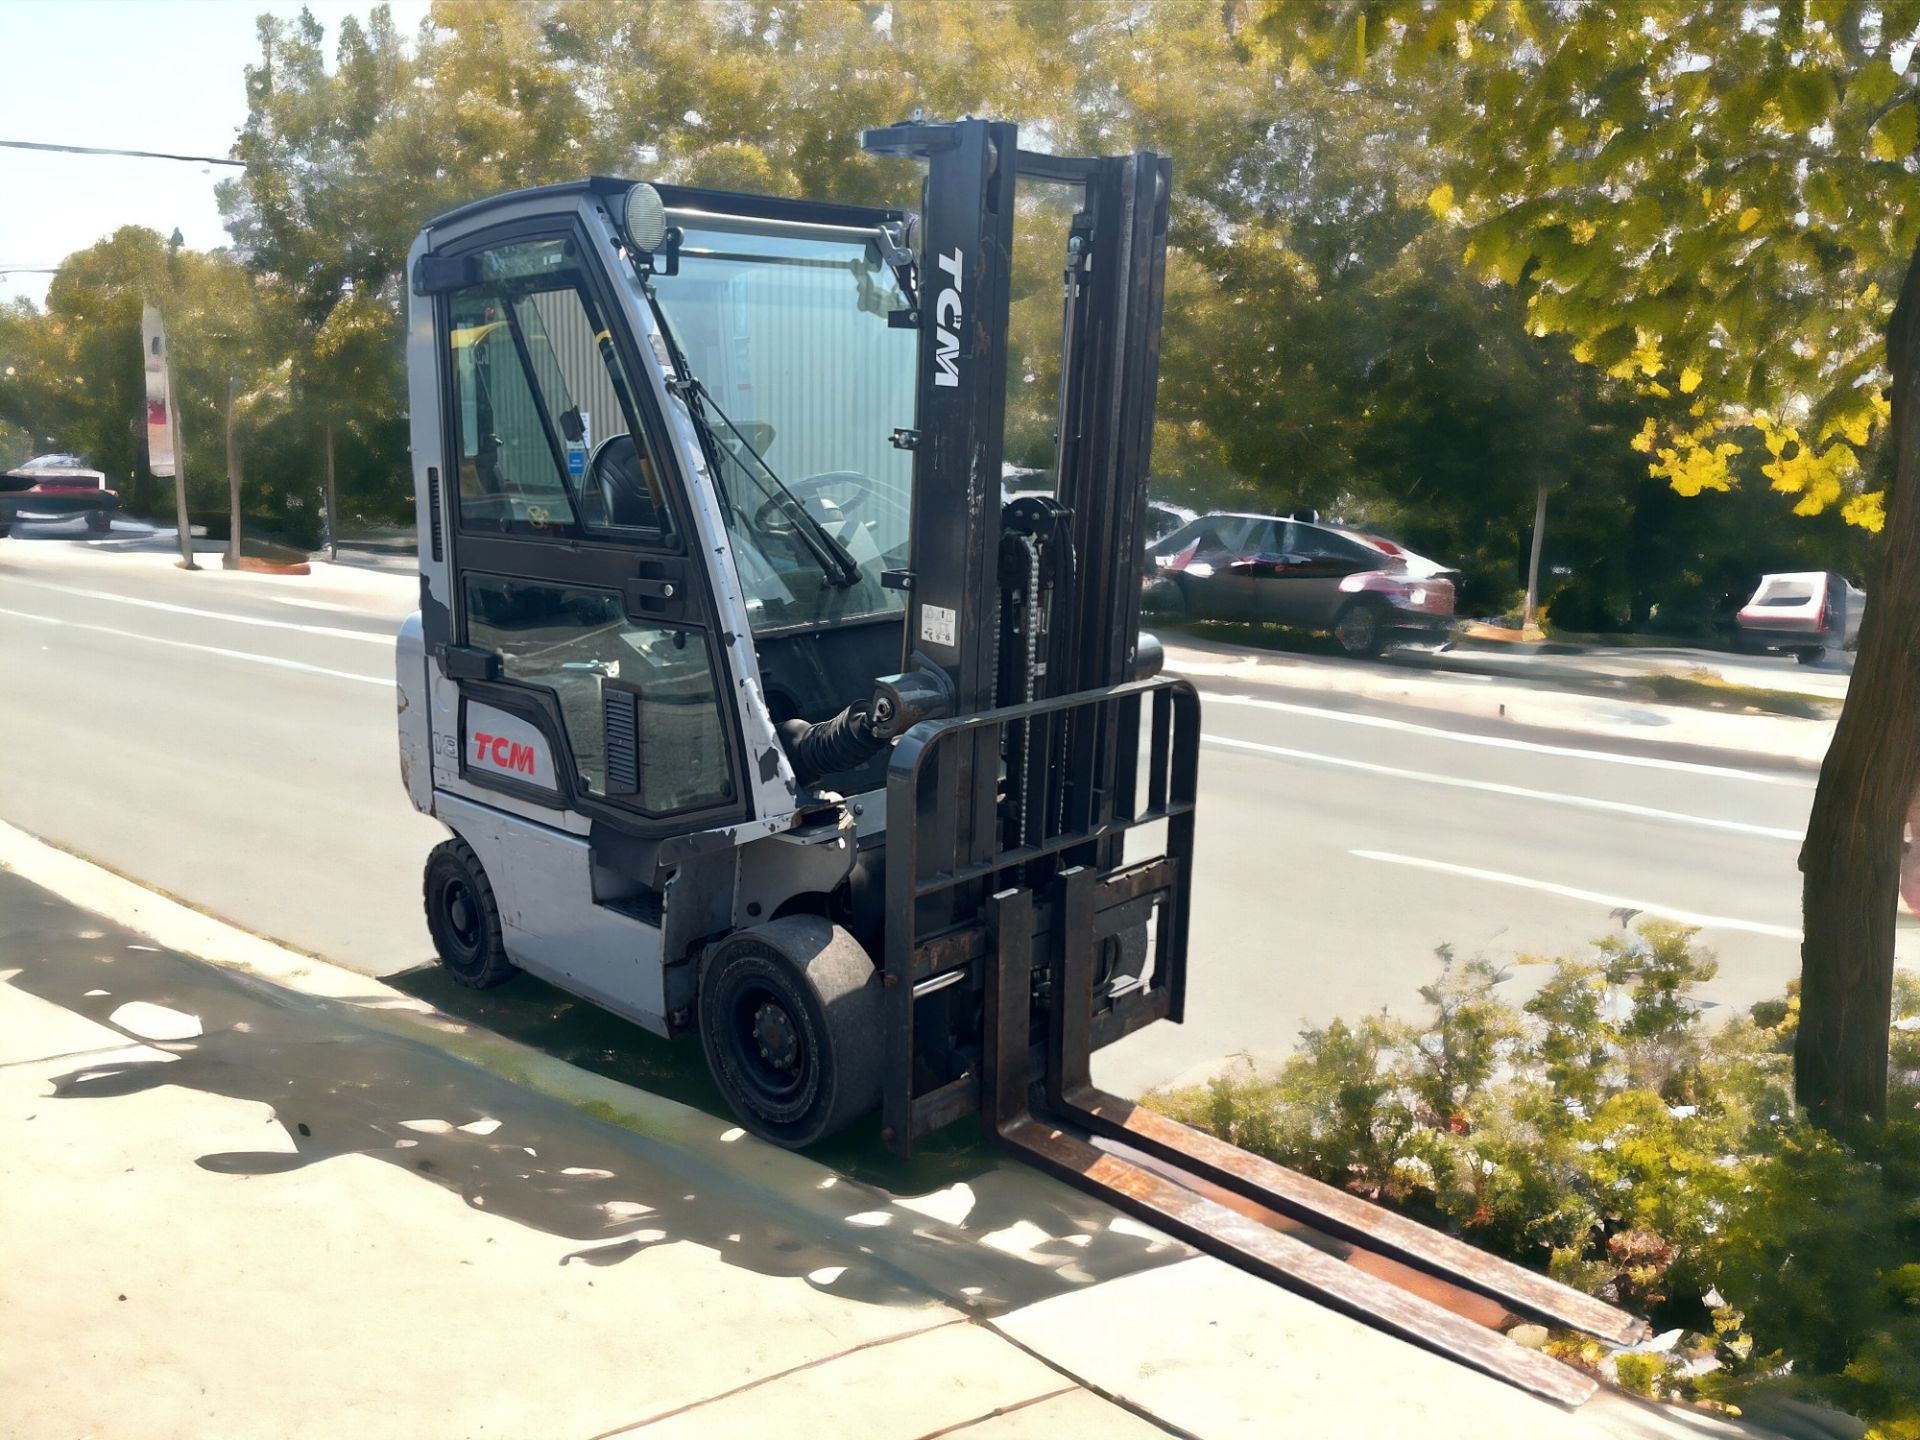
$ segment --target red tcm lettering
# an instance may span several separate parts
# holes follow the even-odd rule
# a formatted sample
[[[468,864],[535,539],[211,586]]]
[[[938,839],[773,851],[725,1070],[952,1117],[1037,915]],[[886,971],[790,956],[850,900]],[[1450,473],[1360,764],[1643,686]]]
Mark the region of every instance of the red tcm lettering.
[[[487,763],[497,768],[519,772],[530,775],[535,773],[536,751],[533,746],[510,741],[507,737],[475,732],[475,760]]]

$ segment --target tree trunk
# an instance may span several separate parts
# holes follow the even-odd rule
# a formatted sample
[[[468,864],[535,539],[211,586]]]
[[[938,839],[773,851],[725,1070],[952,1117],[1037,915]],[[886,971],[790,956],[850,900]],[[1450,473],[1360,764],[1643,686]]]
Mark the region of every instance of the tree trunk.
[[[1868,597],[1850,691],[1822,769],[1799,862],[1804,878],[1801,1012],[1795,1050],[1796,1097],[1817,1124],[1839,1135],[1885,1120],[1896,909],[1904,822],[1920,776],[1920,475],[1920,256],[1917,251],[1902,287],[1887,341],[1893,379],[1891,433],[1895,462],[1884,532],[1867,581]]]
[[[226,447],[230,508],[230,533],[225,562],[227,568],[240,569],[242,552],[241,476],[239,445],[236,426],[237,416],[237,381],[230,376],[226,412]]]
[[[1526,592],[1522,622],[1522,632],[1534,628],[1538,606],[1539,588],[1539,572],[1542,553],[1548,496],[1547,482],[1543,477],[1539,482],[1531,543]]]
[[[324,497],[326,538],[329,561],[338,561],[337,506],[334,453],[334,422],[330,417],[326,423],[324,437],[324,451],[325,469],[324,473],[325,493]]]

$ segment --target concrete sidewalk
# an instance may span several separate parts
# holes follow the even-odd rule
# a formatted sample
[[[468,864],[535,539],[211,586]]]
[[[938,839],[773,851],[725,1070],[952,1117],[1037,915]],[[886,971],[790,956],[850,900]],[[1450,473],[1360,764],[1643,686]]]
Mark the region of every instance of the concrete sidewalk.
[[[888,1192],[752,1140],[723,1120],[583,1072],[460,1023],[375,982],[263,943],[0,826],[0,1187],[14,1199],[0,1243],[0,1373],[11,1436],[557,1436],[670,1435],[921,1436],[1387,1436],[1472,1440],[1731,1436],[1756,1432],[1603,1394],[1567,1413],[1186,1250],[1091,1199],[979,1150],[948,1157],[932,1179]]]

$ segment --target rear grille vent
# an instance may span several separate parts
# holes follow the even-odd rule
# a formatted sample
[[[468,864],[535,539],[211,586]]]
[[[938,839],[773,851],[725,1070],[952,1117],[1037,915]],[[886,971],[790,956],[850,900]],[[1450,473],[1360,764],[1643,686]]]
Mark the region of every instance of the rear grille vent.
[[[437,467],[427,467],[430,537],[430,557],[437,562],[443,559],[442,515],[439,472]]]
[[[632,694],[607,688],[602,693],[602,703],[607,765],[607,788],[609,794],[635,794],[638,788],[637,728],[635,698]]]

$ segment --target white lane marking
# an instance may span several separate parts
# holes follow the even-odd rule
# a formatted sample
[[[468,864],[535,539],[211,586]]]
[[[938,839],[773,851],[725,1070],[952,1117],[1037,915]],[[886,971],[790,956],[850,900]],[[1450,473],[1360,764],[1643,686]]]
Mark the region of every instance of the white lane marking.
[[[1814,789],[1814,780],[1791,774],[1779,774],[1650,756],[1634,755],[1457,731],[1389,718],[1340,711],[1319,707],[1204,690],[1200,692],[1209,704],[1241,705],[1313,717],[1338,723],[1424,735],[1465,744],[1557,755],[1624,765],[1710,775],[1805,789]]]
[[[389,618],[381,612],[363,607],[310,598],[268,593],[258,597],[270,600],[277,604],[304,609],[319,610],[362,616],[375,619],[385,619]]]
[[[1651,915],[1705,928],[1736,930],[1795,941],[1803,939],[1800,929],[1735,918],[1699,913],[1653,901],[1604,894],[1570,886],[1436,860],[1365,849],[1352,849],[1348,853],[1360,859],[1400,865],[1548,893],[1618,909],[1629,908]]]
[[[52,584],[10,576],[16,583],[65,594],[258,627],[291,630],[302,633],[340,638],[391,647],[396,637],[328,626],[304,624],[199,608],[104,591]]]
[[[1689,814],[1577,794],[1546,791],[1502,783],[1442,775],[1212,734],[1202,733],[1204,743],[1454,788],[1467,789],[1573,807],[1608,812],[1794,842],[1805,840],[1803,831]]]
[[[390,687],[395,683],[392,679],[336,670],[285,658],[235,650],[131,632],[111,627],[0,608],[0,615],[51,625],[93,631],[141,644],[160,645],[367,684]]]

